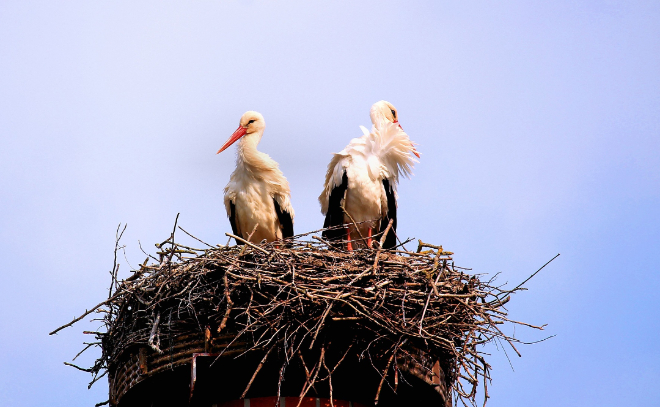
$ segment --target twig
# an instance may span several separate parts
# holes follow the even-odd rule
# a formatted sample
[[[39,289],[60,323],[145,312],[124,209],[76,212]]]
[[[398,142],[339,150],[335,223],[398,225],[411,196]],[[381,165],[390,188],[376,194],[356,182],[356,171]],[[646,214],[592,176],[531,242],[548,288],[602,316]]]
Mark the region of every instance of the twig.
[[[344,203],[340,206],[343,212],[348,216],[359,235],[362,242],[366,240],[362,234],[356,222],[351,215],[345,208],[345,199],[347,198],[344,198]],[[350,229],[349,231],[349,236],[350,234]]]
[[[111,282],[108,295],[109,299],[112,295],[113,288],[115,288],[117,284],[117,277],[119,266],[117,259],[117,252],[119,249],[119,242],[125,231],[128,224],[125,224],[123,229],[120,234],[119,230],[121,227],[121,222],[117,228],[116,232],[115,241],[114,256],[113,267],[110,273],[111,275]]]
[[[252,237],[256,231],[259,225],[258,223],[256,224],[255,224],[251,232],[248,236],[246,240],[246,241],[250,241]],[[245,250],[246,250],[248,246],[246,245],[244,245],[240,252],[239,257],[241,257],[245,254]]]
[[[71,363],[67,362],[63,362],[65,365],[73,367],[81,371],[88,372],[88,373],[94,371],[91,369],[83,368]]]
[[[217,330],[218,334],[226,327],[229,316],[231,311],[234,304],[230,296],[230,290],[227,276],[228,272],[226,272],[223,277],[223,281],[225,286],[225,296],[227,303],[226,311],[224,316]]]
[[[215,246],[209,244],[196,237],[188,232],[180,226],[177,227],[192,238],[198,241],[203,244],[204,244],[210,248],[215,248]]]
[[[252,384],[257,375],[262,368],[266,360],[270,353],[275,347],[274,345],[269,348],[269,349],[264,356],[258,365],[250,380],[240,398],[244,399]]]
[[[107,300],[100,303],[95,306],[78,317],[73,319],[72,321],[64,325],[63,325],[49,333],[49,335],[53,335],[63,329],[73,325],[74,324],[93,312],[102,306],[106,305],[118,297],[121,292],[117,292],[117,293]]]
[[[390,230],[393,224],[393,219],[390,219],[386,228],[379,242],[379,247],[376,253],[372,269],[374,274],[377,272],[377,266],[379,258],[381,252],[388,233]]]
[[[225,233],[226,236],[233,238],[252,247],[253,248],[262,252],[266,254],[271,254],[268,251],[258,246],[257,246],[250,242],[240,237],[230,233]]]
[[[163,352],[159,347],[159,340],[154,341],[154,339],[158,336],[157,331],[158,333],[158,326],[160,319],[160,313],[158,313],[153,324],[149,338],[148,342],[149,346],[159,354],[163,354]]]
[[[385,380],[390,367],[393,360],[394,359],[398,349],[401,342],[401,339],[399,339],[391,354],[389,358],[386,366],[382,374],[381,375],[381,379],[379,383],[374,401],[374,405],[378,405],[380,394],[382,387],[383,384]]]
[[[438,272],[435,282],[431,280],[433,285],[432,287],[433,289],[428,295],[420,320],[419,327],[419,333],[421,336],[422,332],[424,319],[431,297],[432,293],[435,292],[439,297],[440,295],[437,290],[437,285],[439,280],[443,273]],[[440,247],[437,252],[434,261],[434,266],[432,271],[436,271],[438,264],[438,258],[441,252],[442,252],[442,248]],[[431,276],[432,279],[432,273]]]
[[[528,281],[549,264],[558,257],[561,255],[559,253],[551,259],[542,266],[535,272],[521,283],[513,289],[511,290],[506,291],[506,293],[510,293],[515,291],[521,287]]]

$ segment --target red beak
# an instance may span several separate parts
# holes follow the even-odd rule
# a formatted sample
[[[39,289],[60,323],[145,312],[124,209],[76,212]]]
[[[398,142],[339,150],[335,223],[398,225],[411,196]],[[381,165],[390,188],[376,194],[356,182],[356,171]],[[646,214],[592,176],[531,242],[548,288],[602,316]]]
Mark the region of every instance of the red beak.
[[[412,147],[412,151],[415,156],[417,156],[417,158],[421,158],[420,155],[414,147],[413,145]],[[403,129],[400,123],[395,119],[393,123],[398,124],[399,127],[403,130]]]
[[[225,150],[239,139],[246,134],[247,130],[247,129],[241,126],[238,127],[238,128],[225,143],[220,149],[217,153],[218,154]]]

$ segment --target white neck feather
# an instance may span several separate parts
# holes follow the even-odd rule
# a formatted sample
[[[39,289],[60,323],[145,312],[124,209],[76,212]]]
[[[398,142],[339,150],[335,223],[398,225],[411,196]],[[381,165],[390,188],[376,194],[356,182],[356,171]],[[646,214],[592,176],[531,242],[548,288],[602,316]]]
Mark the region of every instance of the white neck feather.
[[[257,146],[259,143],[263,134],[263,130],[249,134],[248,134],[241,138],[238,145],[238,161],[251,166],[261,166],[264,160],[264,156],[268,156],[262,153],[257,150]]]
[[[259,143],[263,134],[263,130],[243,136],[238,145],[237,168],[242,167],[255,178],[270,178],[279,174],[278,165],[269,155],[257,150],[257,146]]]

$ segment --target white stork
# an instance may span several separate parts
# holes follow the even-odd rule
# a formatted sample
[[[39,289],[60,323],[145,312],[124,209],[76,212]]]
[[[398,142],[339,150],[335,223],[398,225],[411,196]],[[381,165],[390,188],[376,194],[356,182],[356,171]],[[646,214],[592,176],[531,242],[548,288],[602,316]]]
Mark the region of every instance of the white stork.
[[[257,150],[257,146],[261,139],[265,128],[265,120],[259,112],[248,111],[241,117],[239,127],[219,150],[218,154],[240,139],[237,151],[236,170],[230,175],[230,180],[224,190],[224,202],[231,225],[234,234],[252,242],[259,242],[265,239],[269,242],[293,236],[293,226],[294,212],[290,200],[290,190],[288,182],[279,168],[278,163],[264,153]]]
[[[379,101],[372,106],[370,114],[373,125],[371,132],[361,126],[364,136],[352,139],[345,149],[335,154],[328,166],[324,189],[319,198],[322,213],[326,216],[323,228],[345,225],[345,227],[334,230],[324,231],[323,236],[328,240],[342,239],[348,241],[347,248],[351,251],[355,243],[362,247],[366,244],[360,237],[367,239],[366,246],[371,247],[371,237],[375,231],[384,232],[390,220],[393,220],[392,229],[396,230],[397,193],[396,189],[400,172],[405,176],[409,177],[415,161],[411,154],[419,155],[408,136],[399,124],[397,110],[393,105],[385,101]],[[395,233],[388,233],[383,248],[391,248],[397,245]],[[359,224],[357,228],[353,225],[352,220]]]

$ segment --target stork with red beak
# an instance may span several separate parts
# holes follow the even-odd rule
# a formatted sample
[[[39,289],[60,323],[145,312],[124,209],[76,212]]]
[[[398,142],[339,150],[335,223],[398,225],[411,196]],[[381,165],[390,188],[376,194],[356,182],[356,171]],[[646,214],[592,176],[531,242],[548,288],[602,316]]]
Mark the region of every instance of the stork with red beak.
[[[257,146],[261,139],[265,128],[264,118],[259,112],[248,111],[241,117],[239,127],[219,150],[218,155],[238,140],[236,168],[224,190],[224,202],[231,225],[234,234],[252,242],[258,243],[264,239],[269,242],[293,236],[293,226],[294,212],[290,200],[290,190],[288,182],[279,168],[278,163],[265,154],[257,150]]]
[[[322,212],[325,216],[324,228],[343,226],[345,227],[324,231],[322,236],[328,240],[346,240],[348,250],[358,247],[371,247],[371,240],[375,232],[384,232],[390,220],[392,220],[392,231],[388,232],[382,248],[392,248],[396,246],[397,208],[397,197],[396,188],[400,173],[408,178],[416,161],[411,155],[419,156],[413,144],[398,122],[397,109],[387,101],[379,101],[372,106],[370,113],[373,126],[371,132],[361,126],[363,133],[362,137],[352,139],[345,149],[335,154],[328,166],[324,189],[319,198]]]

